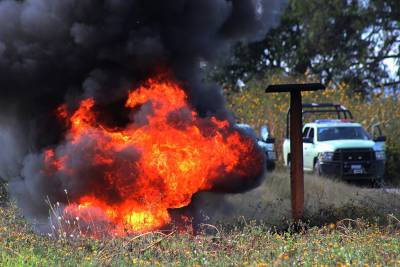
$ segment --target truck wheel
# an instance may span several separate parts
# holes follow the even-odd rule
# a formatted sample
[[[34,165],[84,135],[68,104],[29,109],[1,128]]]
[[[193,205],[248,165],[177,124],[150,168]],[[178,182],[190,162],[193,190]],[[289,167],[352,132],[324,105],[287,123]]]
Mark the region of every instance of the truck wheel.
[[[269,161],[266,163],[266,167],[267,171],[271,171],[270,172],[274,170],[275,169],[275,165],[276,165],[274,161]]]
[[[378,177],[380,178],[375,178],[377,179],[373,180],[372,185],[373,188],[382,188],[384,185],[384,181],[383,177]]]

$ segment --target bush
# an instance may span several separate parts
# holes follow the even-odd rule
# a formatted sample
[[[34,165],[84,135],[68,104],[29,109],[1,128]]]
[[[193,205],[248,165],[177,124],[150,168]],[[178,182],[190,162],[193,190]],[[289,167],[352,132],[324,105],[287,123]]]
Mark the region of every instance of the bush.
[[[400,134],[400,104],[399,97],[396,93],[384,92],[383,89],[377,90],[371,95],[366,97],[359,93],[348,93],[351,91],[346,84],[336,84],[334,90],[332,85],[328,85],[327,90],[314,92],[303,92],[303,102],[328,103],[336,103],[344,105],[351,110],[356,121],[361,123],[367,130],[374,124],[379,122],[384,133],[387,137],[387,156],[386,181],[398,184],[400,183],[400,167],[398,163],[400,156],[400,140],[398,137]],[[236,116],[238,121],[249,124],[258,130],[263,125],[269,125],[272,133],[277,139],[276,148],[278,157],[282,159],[282,143],[286,133],[286,115],[289,105],[290,98],[288,94],[265,94],[265,90],[269,84],[290,83],[299,83],[310,82],[302,77],[291,77],[280,75],[273,75],[266,77],[259,77],[250,81],[244,90],[238,92],[226,91],[228,104]],[[315,118],[308,117],[310,120]]]

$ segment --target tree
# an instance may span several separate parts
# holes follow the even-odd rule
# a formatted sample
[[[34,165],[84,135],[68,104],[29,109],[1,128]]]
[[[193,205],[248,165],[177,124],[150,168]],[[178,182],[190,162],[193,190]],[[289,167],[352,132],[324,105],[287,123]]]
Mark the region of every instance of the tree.
[[[216,68],[214,77],[221,82],[233,84],[239,78],[245,80],[260,73],[275,71],[285,72],[293,75],[300,74],[319,78],[324,83],[337,83],[344,82],[350,86],[353,90],[368,93],[373,89],[382,86],[399,86],[398,71],[400,55],[399,49],[400,39],[400,7],[397,0],[295,0],[289,0],[288,5],[282,16],[280,25],[268,33],[263,40],[250,44],[241,43],[234,47],[234,56],[226,60]],[[392,75],[386,64],[390,58],[397,69],[397,75]]]

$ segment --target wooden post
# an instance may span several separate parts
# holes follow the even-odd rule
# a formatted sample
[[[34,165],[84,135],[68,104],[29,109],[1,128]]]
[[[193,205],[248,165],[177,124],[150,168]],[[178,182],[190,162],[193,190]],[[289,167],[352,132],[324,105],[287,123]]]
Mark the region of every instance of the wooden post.
[[[313,83],[311,84],[290,84],[272,85],[267,88],[265,93],[271,93],[290,92],[291,96],[290,103],[290,126],[289,130],[290,136],[291,159],[290,157],[291,167],[290,173],[291,177],[291,193],[292,215],[294,221],[298,221],[302,219],[304,212],[304,181],[303,158],[302,119],[302,100],[301,91],[309,91],[324,90],[325,88],[321,83]]]
[[[290,108],[290,130],[291,166],[290,172],[291,174],[291,190],[292,214],[293,220],[297,221],[301,219],[303,215],[304,211],[304,182],[303,159],[303,151],[302,128],[302,102],[301,91],[291,91]]]

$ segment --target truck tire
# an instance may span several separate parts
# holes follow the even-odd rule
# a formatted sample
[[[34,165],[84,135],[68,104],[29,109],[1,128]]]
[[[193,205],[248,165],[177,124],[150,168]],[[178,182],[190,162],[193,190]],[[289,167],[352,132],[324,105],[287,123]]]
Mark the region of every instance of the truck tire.
[[[275,169],[276,165],[274,161],[267,161],[266,166],[267,171],[271,172]]]
[[[375,179],[372,182],[371,186],[374,188],[380,188],[384,187],[384,179],[383,177],[379,177]]]

